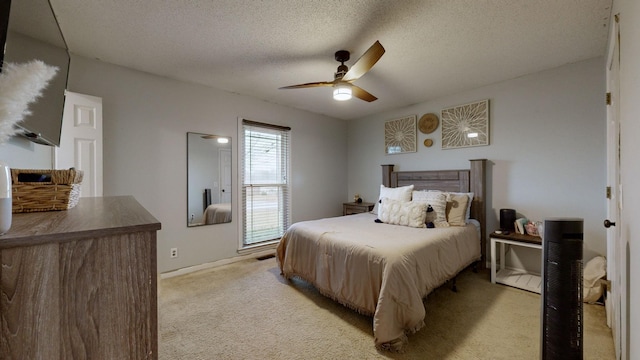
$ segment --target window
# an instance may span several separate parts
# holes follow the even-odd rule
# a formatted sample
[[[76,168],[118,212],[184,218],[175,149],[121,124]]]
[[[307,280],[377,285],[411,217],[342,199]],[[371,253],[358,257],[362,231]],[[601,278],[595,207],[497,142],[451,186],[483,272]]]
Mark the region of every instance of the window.
[[[250,246],[279,239],[290,224],[289,171],[290,128],[256,122],[244,119],[242,123],[243,153],[241,176],[243,224],[243,247]]]

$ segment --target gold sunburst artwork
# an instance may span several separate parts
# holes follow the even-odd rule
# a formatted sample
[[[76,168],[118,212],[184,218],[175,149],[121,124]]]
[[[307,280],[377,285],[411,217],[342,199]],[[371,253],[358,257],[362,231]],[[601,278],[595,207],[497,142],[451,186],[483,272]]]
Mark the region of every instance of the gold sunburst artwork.
[[[410,152],[416,152],[416,115],[409,116],[385,122],[385,154],[396,154]]]
[[[442,136],[442,149],[447,149],[489,145],[489,100],[480,101],[444,109],[441,112]]]

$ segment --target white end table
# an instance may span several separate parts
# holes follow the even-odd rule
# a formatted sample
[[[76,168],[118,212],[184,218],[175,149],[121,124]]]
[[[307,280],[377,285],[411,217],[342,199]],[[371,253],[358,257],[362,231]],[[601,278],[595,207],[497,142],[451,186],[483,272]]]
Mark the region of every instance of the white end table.
[[[538,293],[541,293],[541,284],[542,278],[538,275],[529,273],[523,270],[506,269],[505,260],[506,246],[518,246],[538,249],[542,250],[542,240],[540,237],[515,233],[511,232],[508,234],[499,234],[494,232],[490,234],[491,252],[491,283],[498,283]],[[500,260],[499,269],[497,269],[496,252],[496,245],[500,244]]]

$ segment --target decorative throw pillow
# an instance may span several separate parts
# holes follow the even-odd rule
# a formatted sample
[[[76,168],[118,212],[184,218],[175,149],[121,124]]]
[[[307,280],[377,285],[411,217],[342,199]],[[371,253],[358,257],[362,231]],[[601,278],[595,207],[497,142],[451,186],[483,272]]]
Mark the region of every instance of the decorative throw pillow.
[[[472,204],[474,196],[474,192],[467,192],[469,193],[461,192],[445,192],[438,190],[429,190],[429,192],[441,192],[445,194],[448,202],[450,201],[452,195],[467,195],[469,199],[467,203],[467,205],[465,217],[465,222],[469,220],[471,218],[470,213],[470,211]]]
[[[441,192],[419,191],[412,191],[412,202],[426,203],[432,208],[435,215],[427,213],[426,220],[428,222],[433,222],[436,227],[448,227],[449,225],[446,219],[446,195]]]
[[[452,226],[466,226],[466,219],[467,205],[469,202],[469,198],[466,194],[462,194],[458,195],[451,193],[449,199],[446,204],[446,212],[447,222]]]
[[[464,193],[456,192],[451,192],[448,194],[453,195],[466,195],[468,198],[465,217],[465,222],[469,220],[471,218],[470,214],[470,210],[472,205],[474,194],[473,192]]]
[[[381,200],[378,217],[383,223],[421,228],[425,228],[425,220],[427,205],[426,203],[417,203],[410,201],[406,201],[396,200],[385,197]]]
[[[380,201],[385,197],[391,199],[405,201],[411,201],[411,194],[415,185],[402,186],[404,187],[390,188],[386,187],[381,184],[380,189],[379,199],[374,206],[373,213],[378,215]]]

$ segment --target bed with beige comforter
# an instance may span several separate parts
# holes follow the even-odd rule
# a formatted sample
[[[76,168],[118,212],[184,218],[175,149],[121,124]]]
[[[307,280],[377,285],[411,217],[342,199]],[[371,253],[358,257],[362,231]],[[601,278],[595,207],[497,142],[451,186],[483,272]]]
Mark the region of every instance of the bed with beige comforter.
[[[422,301],[430,292],[452,278],[469,265],[481,257],[478,226],[473,224],[465,226],[438,228],[416,228],[374,222],[376,215],[368,213],[302,222],[292,225],[283,236],[277,248],[277,260],[284,278],[298,277],[312,284],[323,294],[359,312],[373,317],[373,331],[377,348],[400,351],[407,341],[406,335],[417,331],[424,326],[425,309]]]
[[[213,224],[226,223],[231,222],[231,216],[232,212],[231,207],[231,203],[222,203],[218,204],[212,204],[207,207],[204,212],[203,216],[205,220],[205,224]]]

